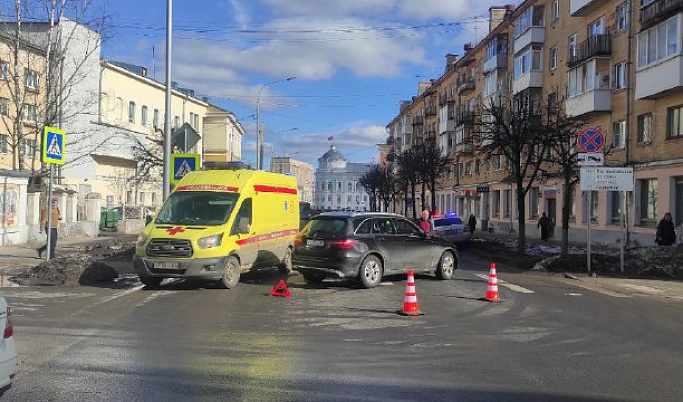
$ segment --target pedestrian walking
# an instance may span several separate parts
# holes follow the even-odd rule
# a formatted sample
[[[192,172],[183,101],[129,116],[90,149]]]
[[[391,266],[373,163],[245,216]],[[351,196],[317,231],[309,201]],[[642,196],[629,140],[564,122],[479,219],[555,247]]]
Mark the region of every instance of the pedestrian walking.
[[[477,220],[473,213],[471,213],[469,219],[468,224],[470,232],[470,239],[472,239],[473,238],[476,227]]]
[[[671,214],[668,211],[664,216],[659,222],[657,226],[655,242],[661,246],[670,246],[676,243],[676,237],[675,228]]]
[[[57,204],[57,200],[53,198],[51,208],[51,228],[49,228],[50,232],[50,258],[55,258],[55,252],[57,241],[57,230],[58,224],[61,219],[61,215]],[[48,210],[47,206],[43,206],[41,213],[41,218],[39,231],[44,228],[46,235],[48,232]],[[41,247],[36,249],[39,257],[42,257],[42,253],[49,247],[46,240],[46,244]]]
[[[548,241],[550,226],[550,220],[547,216],[545,212],[544,213],[543,211],[542,216],[539,220],[537,226],[540,228],[541,232],[541,239],[544,241]]]
[[[429,233],[432,231],[432,224],[430,218],[430,214],[428,210],[426,209],[425,208],[422,212],[421,216],[420,227],[424,232]]]

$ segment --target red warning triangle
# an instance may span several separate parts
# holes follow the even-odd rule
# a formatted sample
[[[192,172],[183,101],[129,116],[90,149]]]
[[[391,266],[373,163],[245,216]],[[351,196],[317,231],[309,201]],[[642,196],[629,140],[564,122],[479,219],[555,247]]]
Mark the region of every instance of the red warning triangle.
[[[280,280],[280,282],[271,290],[270,295],[271,296],[290,297],[291,295],[289,290],[284,280]]]

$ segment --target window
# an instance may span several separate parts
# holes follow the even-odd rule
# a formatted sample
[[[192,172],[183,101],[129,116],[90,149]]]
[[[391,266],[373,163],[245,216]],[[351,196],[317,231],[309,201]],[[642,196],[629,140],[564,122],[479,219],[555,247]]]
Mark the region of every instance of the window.
[[[558,20],[560,16],[559,9],[559,0],[553,0],[551,7],[551,20],[553,21]]]
[[[9,63],[7,62],[0,62],[0,78],[4,79],[5,80],[9,80],[10,75],[9,72]]]
[[[495,217],[500,215],[500,190],[494,190],[492,193],[492,213]]]
[[[463,163],[461,162],[462,163],[458,163],[458,177],[464,177],[464,172]]]
[[[557,65],[557,48],[556,46],[549,48],[549,69],[552,70],[556,69]]]
[[[372,232],[373,220],[371,219],[365,219],[362,218],[354,220],[354,227],[356,227],[355,234],[369,234]]]
[[[129,123],[133,124],[135,123],[135,119],[136,105],[134,101],[130,101],[129,103],[128,114],[128,119]]]
[[[505,217],[509,217],[511,213],[512,207],[512,197],[511,190],[504,190],[503,195],[504,199],[503,202],[503,216]]]
[[[539,202],[539,187],[532,187],[529,191],[529,214],[530,218],[538,218]]]
[[[477,159],[474,164],[475,174],[478,175],[480,174],[480,161],[481,160]]]
[[[133,192],[132,190],[128,190],[126,193],[126,204],[132,204],[134,203],[134,199]]]
[[[353,186],[352,182],[347,182],[347,192],[352,192],[353,188]]]
[[[419,228],[412,223],[404,219],[394,219],[394,224],[397,234],[418,236],[421,232]]]
[[[651,143],[652,123],[652,114],[648,113],[649,114],[639,115],[637,118],[637,139],[638,143]]]
[[[604,17],[601,17],[588,24],[587,29],[587,35],[589,38],[595,36],[604,34]]]
[[[618,63],[614,66],[614,89],[621,89],[626,88],[626,67],[624,62]]]
[[[493,155],[492,158],[492,162],[494,171],[500,171],[501,169],[501,165],[502,155]]]
[[[683,137],[683,106],[677,106],[668,109],[667,114],[667,137],[670,138]]]
[[[621,31],[626,29],[629,25],[629,3],[630,2],[626,1],[616,6],[615,20],[616,29]]]
[[[644,67],[659,61],[679,52],[678,39],[679,25],[677,16],[669,19],[639,34],[637,38],[637,67]]]
[[[235,218],[231,231],[230,236],[235,235],[239,233],[239,222],[243,219],[247,219],[250,226],[252,223],[252,199],[247,197],[242,203]]]
[[[577,54],[577,34],[574,34],[568,37],[568,48],[567,46],[568,52],[568,58],[571,59],[576,58]]]
[[[623,203],[624,198],[623,195],[625,193],[618,191],[609,191],[608,194],[610,198],[610,206],[611,212],[610,210],[611,223],[616,224],[621,224],[622,213]]]
[[[467,161],[465,167],[465,174],[469,176],[473,175],[472,174],[472,163],[471,161]]]
[[[495,70],[484,76],[484,95],[489,96],[495,93],[498,89],[497,74]]]
[[[144,205],[146,196],[145,198],[146,193],[144,192],[140,192],[139,195],[139,203],[142,205]]]
[[[6,98],[0,98],[0,115],[3,116],[8,116],[9,114],[9,100]]]
[[[8,153],[9,145],[9,136],[7,135],[2,134],[1,136],[0,134],[0,153]]]
[[[333,189],[332,181],[328,181],[327,184],[327,189],[328,191],[332,191]]]
[[[626,130],[626,120],[622,120],[613,123],[613,144],[615,148],[625,148]]]
[[[194,117],[194,122],[193,127],[197,130],[195,131],[200,131],[199,115],[197,114],[195,114]]]
[[[337,183],[337,191],[341,192],[342,190],[342,182],[340,181],[338,182]]]
[[[517,78],[533,70],[541,70],[542,46],[537,45],[533,45],[516,57],[514,63],[514,77]]]
[[[525,31],[534,26],[541,27],[544,25],[543,17],[544,9],[542,6],[535,6],[527,9],[515,22],[515,37],[521,36]]]
[[[336,203],[339,204],[341,204],[341,195],[337,195],[336,199]]]
[[[195,129],[197,128],[194,125],[194,120],[195,114],[192,112],[190,112],[189,117],[189,124]]]
[[[641,179],[643,180],[638,180],[640,193],[640,225],[648,227],[655,227],[657,223],[657,200],[658,196],[657,183],[657,179]]]
[[[487,61],[499,55],[507,55],[507,38],[504,36],[497,36],[487,43],[485,60]]]
[[[179,116],[175,116],[174,119],[174,126],[175,128],[180,127],[180,120]]]
[[[548,94],[548,110],[551,111],[555,111],[558,106],[558,93],[556,92],[552,92]]]
[[[347,197],[347,203],[349,203],[349,205],[352,201],[352,197],[353,196],[349,195]]]
[[[29,89],[38,89],[39,81],[39,76],[38,72],[30,69],[25,69],[25,86]]]
[[[160,127],[159,124],[160,113],[158,109],[154,109],[153,114],[153,125],[155,129],[159,127]]]
[[[23,109],[23,120],[26,122],[36,123],[37,121],[37,107],[36,105],[24,104]]]
[[[141,113],[141,122],[142,126],[147,126],[148,111],[148,107],[146,106],[142,106]]]

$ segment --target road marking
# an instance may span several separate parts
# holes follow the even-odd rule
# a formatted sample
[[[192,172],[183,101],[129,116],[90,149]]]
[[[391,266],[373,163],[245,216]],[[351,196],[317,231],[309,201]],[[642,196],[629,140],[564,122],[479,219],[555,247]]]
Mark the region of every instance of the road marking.
[[[623,287],[647,294],[658,294],[664,291],[664,290],[652,287],[640,285],[628,284],[620,284],[617,286]]]
[[[392,282],[382,282],[378,285],[381,286],[394,286],[394,283]]]
[[[535,292],[531,290],[520,286],[509,283],[500,279],[498,279],[499,285],[501,286],[520,293],[528,294],[532,294]],[[485,274],[473,274],[476,276],[482,279],[489,280],[489,276]]]
[[[143,300],[142,302],[137,305],[138,308],[141,307],[155,299],[163,295],[171,293],[167,291],[157,291]]]
[[[582,296],[582,294],[578,293],[565,293],[566,296]]]
[[[80,315],[89,309],[117,299],[138,291],[142,289],[145,285],[139,285],[129,289],[115,294],[111,296],[105,297],[94,303],[90,305],[85,307],[74,313],[70,314],[71,316]]]

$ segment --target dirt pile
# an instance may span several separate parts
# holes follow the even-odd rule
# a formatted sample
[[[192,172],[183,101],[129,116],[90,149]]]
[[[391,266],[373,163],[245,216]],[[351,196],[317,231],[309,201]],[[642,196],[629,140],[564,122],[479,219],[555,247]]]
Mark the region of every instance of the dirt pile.
[[[34,267],[30,268],[18,275],[9,279],[22,285],[63,285],[70,286],[83,285],[87,286],[106,282],[110,282],[119,277],[118,270],[107,264],[108,260],[119,260],[126,259],[130,261],[134,253],[134,246],[128,242],[116,240],[107,240],[81,247],[73,251],[64,252],[49,261],[45,261]]]

